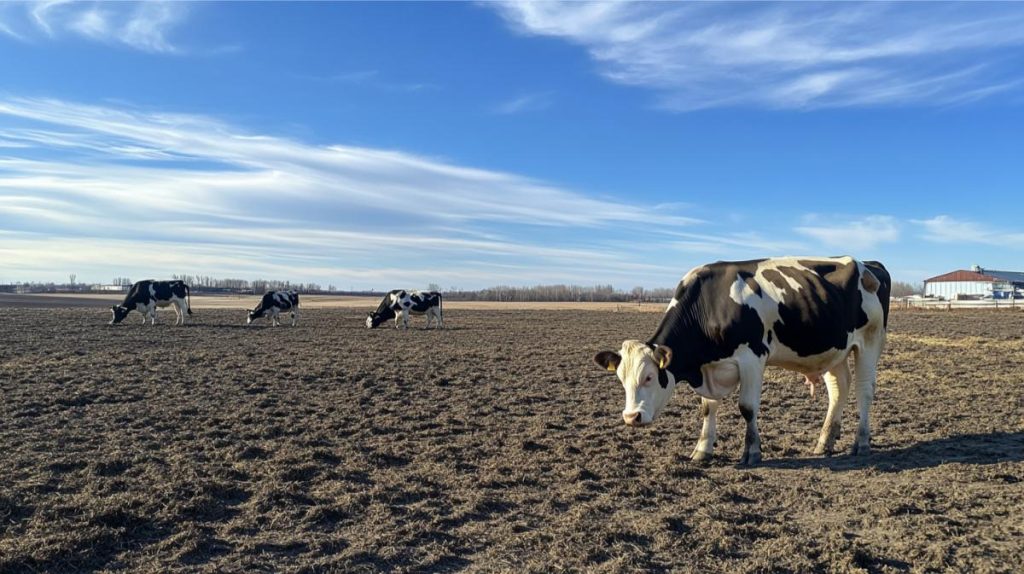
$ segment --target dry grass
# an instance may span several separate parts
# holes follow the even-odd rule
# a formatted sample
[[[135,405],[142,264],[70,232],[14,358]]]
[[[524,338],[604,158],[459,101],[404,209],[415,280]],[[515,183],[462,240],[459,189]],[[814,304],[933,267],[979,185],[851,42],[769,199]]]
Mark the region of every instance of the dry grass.
[[[621,425],[621,392],[612,376],[589,364],[593,352],[651,332],[660,317],[652,313],[451,309],[446,331],[363,329],[363,308],[309,309],[298,328],[244,328],[236,310],[203,309],[190,327],[106,326],[104,309],[0,310],[0,571],[377,572],[499,571],[860,572],[936,571],[1017,572],[1024,529],[1024,421],[1022,417],[1024,313],[911,312],[894,314],[874,412],[874,454],[865,458],[809,456],[825,412],[824,398],[809,399],[799,376],[771,369],[761,413],[765,465],[754,469],[736,469],[744,428],[733,399],[722,408],[717,461],[702,467],[686,460],[699,432],[697,400],[683,388],[657,426],[634,430]],[[843,428],[854,429],[853,409],[847,410]]]

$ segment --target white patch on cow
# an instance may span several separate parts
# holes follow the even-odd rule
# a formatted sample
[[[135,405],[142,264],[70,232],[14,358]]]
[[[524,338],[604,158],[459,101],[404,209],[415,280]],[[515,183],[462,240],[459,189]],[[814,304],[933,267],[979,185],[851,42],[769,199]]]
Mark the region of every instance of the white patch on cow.
[[[736,281],[730,286],[730,298],[737,303],[741,305],[745,305],[751,300],[759,297],[757,294],[742,277],[737,276]]]
[[[678,299],[677,299],[673,297],[668,305],[667,309],[666,307],[666,312],[667,312],[678,305],[679,303]]]

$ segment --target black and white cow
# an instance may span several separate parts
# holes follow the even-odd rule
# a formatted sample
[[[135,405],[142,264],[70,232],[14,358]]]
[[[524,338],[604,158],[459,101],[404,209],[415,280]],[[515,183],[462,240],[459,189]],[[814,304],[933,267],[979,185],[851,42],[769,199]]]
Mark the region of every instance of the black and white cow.
[[[393,290],[384,296],[376,311],[370,313],[366,320],[366,328],[375,328],[388,319],[395,318],[395,329],[399,327],[399,319],[407,330],[408,328],[408,319],[409,313],[426,315],[426,328],[429,329],[432,320],[436,320],[436,328],[443,328],[442,299],[441,293],[434,291],[425,292],[417,291]]]
[[[868,454],[870,441],[868,415],[875,388],[877,365],[885,343],[891,278],[885,268],[878,262],[861,262],[850,257],[818,258],[792,258],[788,257],[738,262],[719,262],[694,268],[682,279],[655,334],[646,342],[626,340],[619,351],[602,351],[593,358],[601,366],[616,373],[627,393],[623,417],[627,425],[651,424],[671,397],[677,383],[682,381],[702,397],[703,430],[691,458],[699,461],[711,457],[716,437],[716,418],[720,399],[739,387],[739,408],[747,423],[742,464],[757,464],[761,456],[757,421],[765,366],[774,365],[804,374],[810,382],[824,376],[830,400],[825,422],[815,448],[815,454],[831,454],[839,433],[843,407],[847,401],[852,377],[847,358],[853,353],[859,424],[851,454]]]
[[[186,315],[193,315],[190,306],[190,289],[182,280],[163,281],[143,280],[133,284],[122,303],[112,306],[112,316],[111,325],[120,323],[133,309],[143,315],[141,322],[145,323],[147,316],[151,321],[151,325],[155,323],[157,308],[174,305],[176,314],[175,325],[185,323]]]
[[[292,320],[292,327],[296,325],[299,313],[299,296],[297,292],[293,291],[278,291],[272,290],[266,292],[263,296],[259,304],[252,310],[248,312],[247,324],[251,324],[256,319],[266,316],[270,318],[273,326],[279,326],[278,314],[290,312]]]

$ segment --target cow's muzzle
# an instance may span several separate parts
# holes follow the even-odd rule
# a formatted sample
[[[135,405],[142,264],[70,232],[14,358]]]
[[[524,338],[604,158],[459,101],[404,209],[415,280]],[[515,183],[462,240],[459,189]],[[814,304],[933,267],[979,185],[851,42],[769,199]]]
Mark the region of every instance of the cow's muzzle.
[[[626,425],[631,426],[643,426],[643,417],[641,411],[631,413],[623,413],[623,419]]]

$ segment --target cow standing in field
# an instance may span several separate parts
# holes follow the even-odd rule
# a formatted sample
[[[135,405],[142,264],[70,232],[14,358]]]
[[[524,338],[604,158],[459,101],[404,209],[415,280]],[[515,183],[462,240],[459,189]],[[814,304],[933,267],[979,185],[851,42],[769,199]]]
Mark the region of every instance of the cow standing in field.
[[[193,315],[190,306],[190,289],[182,280],[163,281],[143,280],[133,284],[122,303],[112,306],[112,316],[111,325],[119,323],[133,310],[142,314],[142,324],[146,322],[147,316],[151,321],[151,325],[155,325],[156,309],[171,305],[175,306],[176,318],[175,325],[185,323],[186,315]]]
[[[399,319],[407,330],[408,328],[408,317],[410,313],[417,314],[425,314],[427,323],[425,328],[429,329],[432,320],[436,321],[436,328],[443,328],[442,297],[441,293],[434,291],[429,292],[398,290],[393,290],[384,296],[376,311],[370,313],[366,320],[366,328],[374,328],[390,318],[395,318],[395,329],[399,327]]]
[[[829,397],[828,411],[814,453],[831,454],[840,431],[841,414],[847,399],[852,379],[847,356],[853,353],[859,424],[851,454],[862,455],[869,453],[869,410],[874,394],[877,366],[886,338],[890,285],[890,275],[879,262],[860,262],[850,257],[822,258],[786,258],[735,262],[719,262],[694,268],[682,279],[655,334],[646,342],[626,340],[619,351],[602,351],[593,358],[601,366],[616,373],[627,393],[623,417],[627,425],[651,424],[669,400],[678,382],[684,382],[702,397],[703,432],[690,458],[700,461],[711,457],[716,437],[716,418],[720,400],[738,387],[740,410],[747,424],[741,464],[756,464],[762,458],[757,424],[765,365],[778,366],[804,374],[809,382],[824,377]]]
[[[279,326],[278,315],[290,311],[292,322],[292,327],[296,326],[299,313],[299,296],[297,292],[293,291],[277,291],[271,290],[264,294],[259,304],[252,310],[248,312],[247,324],[251,324],[256,319],[267,316],[271,319],[273,326]]]

